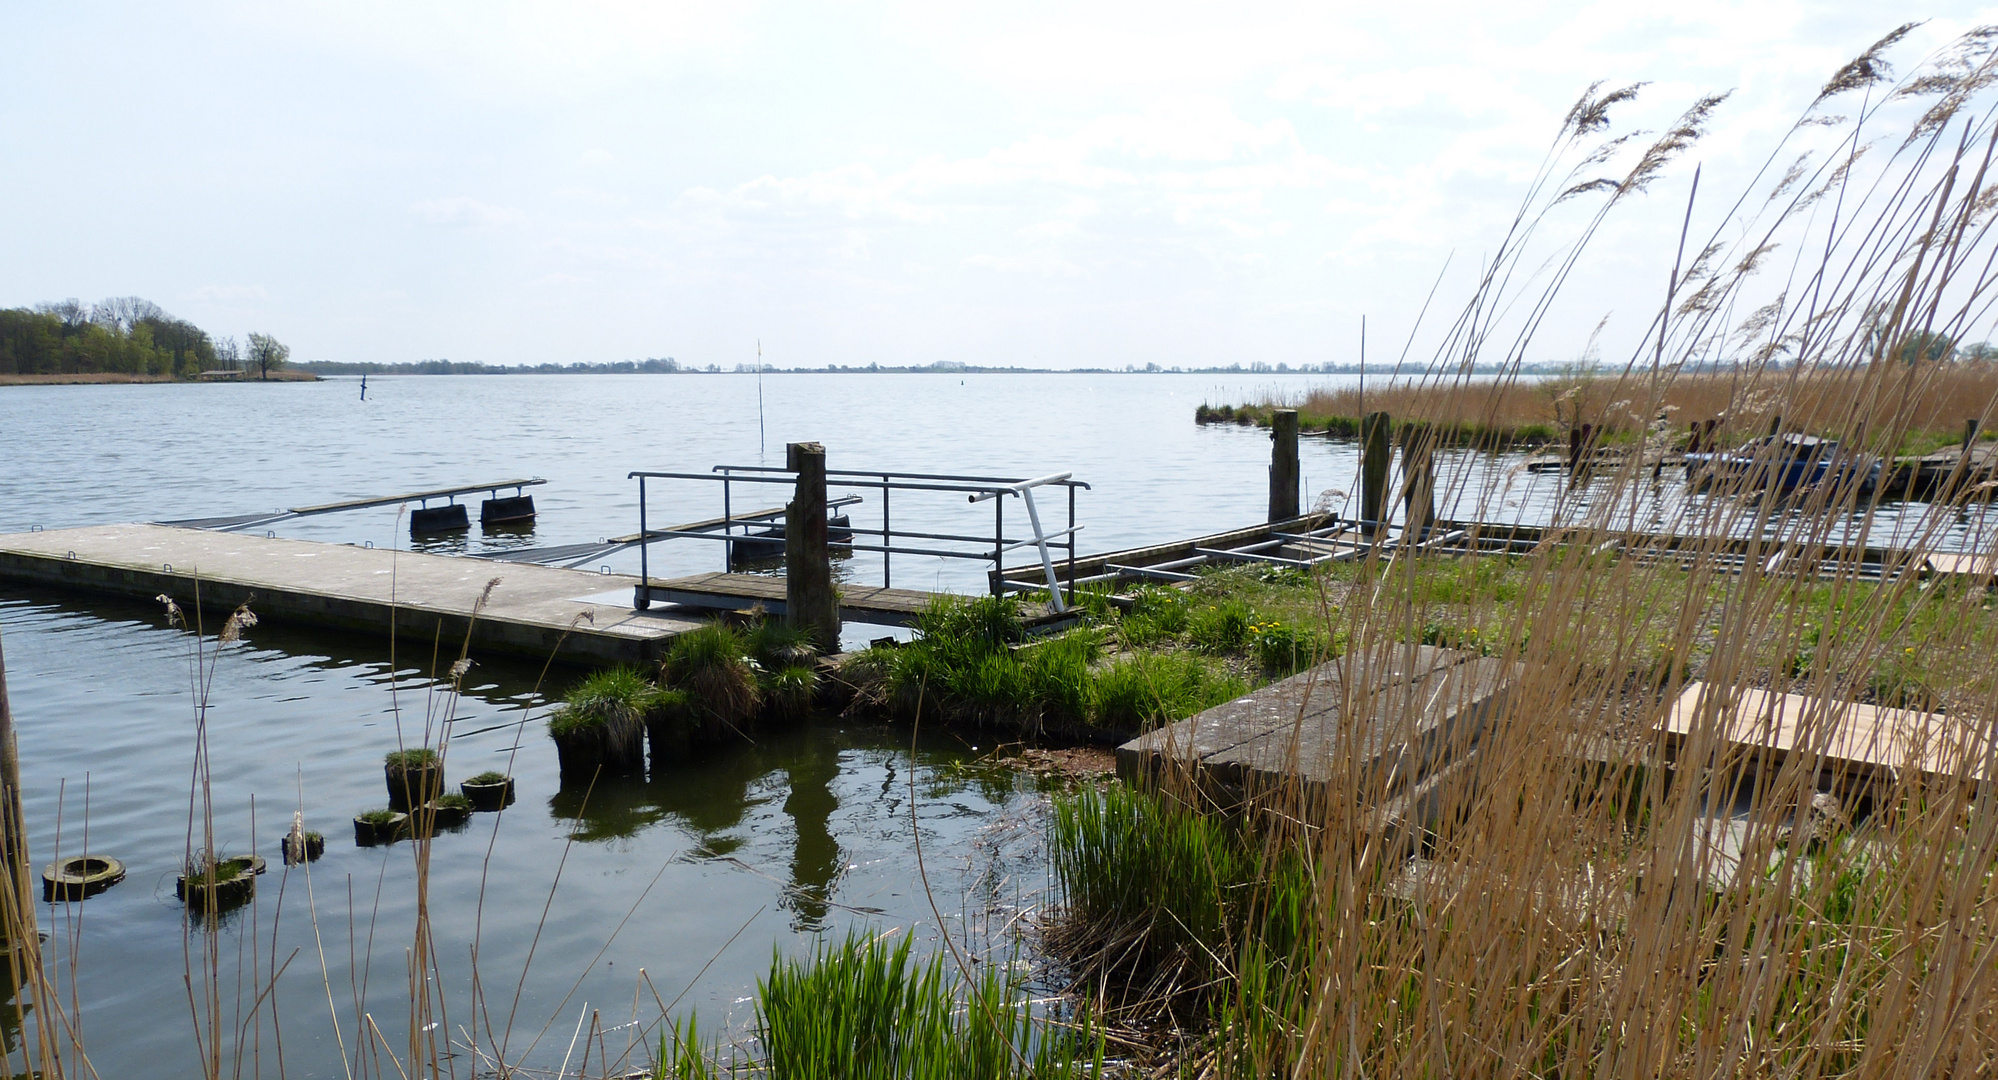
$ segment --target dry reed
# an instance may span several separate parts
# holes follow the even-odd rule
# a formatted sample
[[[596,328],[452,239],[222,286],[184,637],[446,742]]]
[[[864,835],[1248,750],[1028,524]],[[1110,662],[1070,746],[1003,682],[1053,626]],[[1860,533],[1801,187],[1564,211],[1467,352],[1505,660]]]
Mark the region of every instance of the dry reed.
[[[1266,868],[1296,857],[1312,869],[1303,888],[1263,873],[1232,881],[1220,843],[1149,839],[1139,826],[1077,831],[1059,857],[1140,879],[1168,860],[1143,857],[1146,842],[1204,860],[1211,911],[1186,911],[1189,871],[1158,882],[1071,881],[1072,917],[1091,913],[1088,896],[1119,895],[1132,907],[1094,938],[1086,919],[1056,920],[1050,934],[1082,972],[1162,970],[1137,961],[1147,950],[1184,956],[1188,927],[1201,927],[1205,1026],[1187,1038],[1158,1033],[1159,1076],[1970,1076],[1998,1070],[1998,790],[1998,640],[1986,578],[1916,573],[1971,516],[1946,506],[1893,533],[1900,555],[1868,563],[1857,546],[1883,530],[1877,501],[1850,482],[1810,486],[1785,499],[1737,485],[1678,502],[1659,501],[1635,458],[1554,507],[1544,542],[1520,558],[1503,594],[1459,567],[1480,560],[1408,544],[1377,547],[1326,604],[1329,638],[1350,643],[1343,679],[1319,684],[1342,737],[1318,740],[1299,710],[1290,779],[1237,796],[1182,760],[1129,819],[1225,811],[1243,838],[1225,858]],[[1876,449],[1901,447],[1927,425],[1990,417],[1998,389],[1990,368],[1904,362],[1912,343],[1989,331],[1998,190],[1987,174],[1998,139],[1998,29],[1973,32],[1895,84],[1884,60],[1905,26],[1840,70],[1706,242],[1694,237],[1643,341],[1621,366],[1565,399],[1562,419],[1667,428],[1691,412],[1822,428]],[[1568,390],[1468,373],[1517,363],[1605,213],[1653,182],[1710,120],[1709,98],[1648,146],[1600,130],[1618,93],[1578,102],[1511,234],[1414,387],[1367,397],[1436,442],[1455,426],[1545,422]],[[1510,681],[1491,713],[1422,743],[1418,723],[1436,700],[1360,689],[1445,618],[1490,631]],[[1885,767],[1851,766],[1853,674],[1893,665],[1906,656],[1947,666],[1949,713],[1890,712]],[[1493,472],[1445,457],[1438,484],[1494,520],[1508,520]],[[1776,714],[1731,704],[1772,686],[1803,701],[1787,754],[1757,751]],[[1407,771],[1373,765],[1382,743],[1426,746],[1449,761],[1410,802]],[[1542,237],[1552,204],[1596,198],[1599,211],[1573,237]],[[1258,923],[1269,910],[1300,911],[1305,932],[1288,942]],[[1658,726],[1683,696],[1691,722],[1682,740]],[[1128,1011],[1133,1003],[1100,983],[1076,988]],[[1447,606],[1432,587],[1440,575],[1462,578]],[[1998,558],[1992,536],[1970,532],[1973,553]]]

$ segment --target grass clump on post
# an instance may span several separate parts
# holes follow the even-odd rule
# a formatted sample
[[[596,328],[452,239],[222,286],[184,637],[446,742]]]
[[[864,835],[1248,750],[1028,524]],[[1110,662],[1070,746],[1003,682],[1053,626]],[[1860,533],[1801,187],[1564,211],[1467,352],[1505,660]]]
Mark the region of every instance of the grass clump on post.
[[[671,690],[680,692],[662,718],[678,725],[676,734],[704,742],[746,732],[763,705],[763,694],[757,678],[760,666],[751,656],[743,633],[722,621],[713,621],[671,640],[664,663],[662,682]]]
[[[808,712],[815,704],[818,688],[817,651],[808,630],[779,620],[765,619],[752,626],[744,635],[744,648],[757,667],[757,676],[765,711],[774,719],[794,718]]]
[[[631,667],[619,667],[592,673],[572,688],[566,703],[549,718],[548,731],[556,746],[563,776],[584,779],[601,771],[607,775],[628,775],[644,771],[646,722],[655,707],[657,691],[653,684]]]
[[[443,790],[443,769],[441,759],[436,751],[426,746],[392,751],[385,756],[384,769],[390,804],[393,809],[405,812],[437,797]]]

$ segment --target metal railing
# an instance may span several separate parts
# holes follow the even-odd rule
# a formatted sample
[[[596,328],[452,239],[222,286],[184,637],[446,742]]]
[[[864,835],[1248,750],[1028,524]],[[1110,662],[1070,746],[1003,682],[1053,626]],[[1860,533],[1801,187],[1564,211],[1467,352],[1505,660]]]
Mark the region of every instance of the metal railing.
[[[1076,542],[1076,490],[1091,487],[1066,472],[1037,478],[828,469],[828,485],[880,492],[880,528],[849,525],[852,541],[838,545],[846,550],[881,554],[883,587],[892,587],[893,555],[984,561],[999,569],[1007,552],[1030,546],[1039,549],[1053,608],[1059,612],[1067,609],[1054,552],[1061,552],[1068,568],[1067,601],[1072,601]],[[736,484],[793,486],[796,474],[777,466],[721,466],[706,474],[637,470],[627,476],[639,481],[640,607],[647,605],[651,586],[649,546],[654,539],[702,539],[722,542],[724,571],[734,568],[734,545],[746,539],[767,542],[768,537],[751,534],[751,528],[770,528],[773,520],[767,513],[741,517],[733,515]],[[970,503],[994,502],[991,534],[893,529],[893,493],[964,493]],[[696,529],[650,529],[647,480],[718,482],[722,488],[723,516]],[[1044,530],[1033,492],[1043,486],[1066,489],[1067,527],[1051,532]],[[1032,536],[1015,538],[1006,537],[1004,506],[1007,496],[1020,497],[1027,507]],[[931,541],[960,547],[909,546],[897,540]],[[995,573],[991,591],[996,595],[1017,584],[1001,582]],[[858,496],[827,500],[829,505],[859,502]],[[863,537],[878,539],[878,543],[861,542]]]

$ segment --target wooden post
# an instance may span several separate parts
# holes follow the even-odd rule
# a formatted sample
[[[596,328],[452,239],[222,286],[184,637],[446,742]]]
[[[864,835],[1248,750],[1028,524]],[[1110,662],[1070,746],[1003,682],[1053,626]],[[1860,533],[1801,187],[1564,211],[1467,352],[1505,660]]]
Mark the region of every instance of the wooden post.
[[[1981,422],[1979,418],[1971,418],[1965,421],[1963,446],[1961,452],[1961,470],[1967,475],[1973,463],[1975,445],[1979,437],[1981,429]]]
[[[1364,527],[1367,534],[1372,535],[1387,516],[1388,480],[1392,455],[1390,440],[1391,417],[1385,412],[1375,412],[1364,415],[1361,422],[1362,479],[1361,517],[1370,524]]]
[[[1272,522],[1285,521],[1299,517],[1299,427],[1298,412],[1290,409],[1273,410],[1271,423],[1272,457],[1269,474],[1268,520]]]
[[[1433,448],[1428,431],[1422,425],[1404,424],[1400,436],[1402,460],[1406,528],[1412,536],[1420,538],[1435,521]]]
[[[1579,469],[1583,451],[1584,430],[1580,424],[1569,429],[1568,467],[1571,472]]]
[[[1769,427],[1769,435],[1773,437],[1781,433],[1782,427],[1782,417],[1780,413],[1772,414]]]
[[[787,468],[796,474],[795,495],[787,509],[785,525],[785,548],[787,623],[807,630],[822,653],[838,651],[840,628],[837,596],[834,590],[827,533],[827,490],[825,450],[820,443],[793,443],[787,445]]]

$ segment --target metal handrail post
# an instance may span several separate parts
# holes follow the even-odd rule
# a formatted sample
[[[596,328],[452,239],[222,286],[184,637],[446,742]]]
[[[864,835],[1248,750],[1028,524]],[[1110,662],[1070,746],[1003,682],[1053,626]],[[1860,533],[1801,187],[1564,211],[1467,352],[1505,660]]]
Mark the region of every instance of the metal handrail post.
[[[649,533],[647,521],[646,478],[640,475],[639,510],[640,519],[639,544],[641,560],[641,581],[634,599],[634,606],[640,610],[648,609],[650,603],[649,590]]]
[[[1067,581],[1068,599],[1071,605],[1074,601],[1075,579],[1076,526],[1075,522],[1076,510],[1076,489],[1074,485],[1066,485],[1068,512],[1066,548],[1067,558]]]
[[[724,505],[723,534],[725,538],[723,543],[724,564],[723,573],[733,571],[733,541],[725,537],[732,536],[731,474],[724,470],[723,479]]]
[[[994,498],[995,514],[994,550],[992,555],[993,567],[991,586],[993,596],[1003,595],[1003,561],[1004,543],[1003,514],[1004,498]]]
[[[1051,603],[1057,614],[1065,613],[1067,606],[1063,600],[1060,584],[1053,565],[1046,537],[1041,525],[1031,487],[1024,487],[1019,492],[1026,504],[1049,590]]]
[[[884,473],[882,477],[883,536],[882,541],[883,549],[892,548],[893,544],[890,520],[890,501],[891,489],[887,486],[890,476]],[[892,552],[883,550],[883,588],[892,587],[891,568]]]

